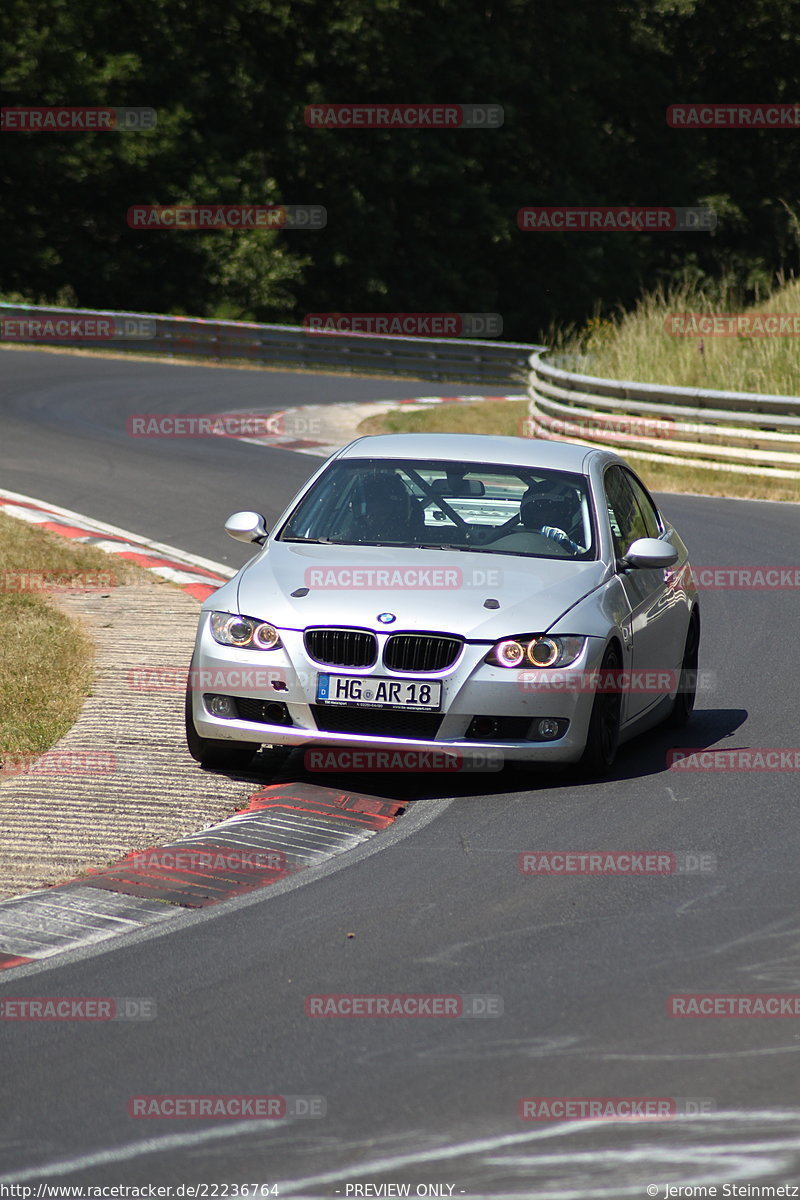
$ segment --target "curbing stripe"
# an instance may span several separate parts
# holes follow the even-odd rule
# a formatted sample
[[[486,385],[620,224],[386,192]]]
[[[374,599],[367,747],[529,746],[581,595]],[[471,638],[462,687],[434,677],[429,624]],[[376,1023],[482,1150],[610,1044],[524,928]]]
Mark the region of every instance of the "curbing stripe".
[[[10,968],[29,964],[34,960],[30,958],[0,953],[0,969],[6,968]]]
[[[250,796],[248,807],[212,827],[150,850],[133,852],[114,866],[55,887],[0,903],[0,970],[24,965],[76,947],[105,940],[128,930],[175,917],[181,910],[202,908],[257,890],[329,859],[363,843],[388,826],[402,813],[406,804],[312,784],[283,784],[268,786]],[[253,846],[272,852],[270,864],[251,869],[245,866]],[[214,864],[190,857],[213,854],[234,860]],[[190,866],[178,866],[181,856],[189,856]],[[296,834],[290,842],[285,837],[287,829]],[[273,865],[277,854],[281,865]]]
[[[96,533],[127,539],[176,559],[182,563],[205,569],[213,574],[221,573],[227,578],[232,577],[237,571],[226,566],[151,539],[146,539],[123,529],[51,503],[45,502],[0,488],[0,499],[9,504],[20,502],[26,508],[34,512],[55,514],[59,517],[66,517],[83,527]]]
[[[281,449],[318,457],[328,457],[357,435],[354,427],[347,430],[347,435],[336,442],[298,438],[290,433],[266,433],[262,435],[239,435],[221,430],[213,431],[211,436],[223,437],[265,447]],[[397,400],[372,402],[373,407],[380,408],[387,412],[400,406],[412,412],[415,405],[422,409],[434,405],[441,404],[513,401],[528,401],[527,393],[510,395],[464,395],[447,397],[427,396]],[[295,407],[270,413],[270,419],[291,427],[293,419],[307,423],[309,408]],[[332,418],[334,425],[338,414],[347,419],[354,406],[352,402],[325,406],[325,417]],[[238,409],[219,414],[221,418],[260,415],[259,410],[246,410]],[[357,408],[367,407],[363,402],[358,402]]]
[[[0,904],[0,944],[5,955],[23,956],[30,962],[49,957],[66,949],[99,942],[140,926],[169,918],[171,913],[166,906],[122,896],[106,896],[78,884],[59,887],[6,901]],[[19,964],[8,961],[0,965],[6,968]],[[67,921],[74,927],[68,929]]]
[[[180,909],[204,907],[258,889],[354,848],[389,826],[404,809],[405,804],[310,784],[270,786],[251,796],[247,807],[221,823],[160,847],[160,852],[201,852],[212,844],[240,855],[241,847],[279,850],[284,869],[271,866],[245,873],[226,864],[219,871],[170,869],[131,862],[146,853],[138,850],[114,866],[50,888],[0,902],[0,971],[24,966],[66,950],[106,940],[126,931],[174,917]],[[0,489],[0,512],[43,527],[66,538],[88,544],[136,561],[154,574],[169,577],[195,599],[203,600],[236,574],[234,570],[46,502]],[[81,794],[74,814],[86,816],[86,796]],[[151,783],[153,766],[151,747],[148,757]]]
[[[0,513],[32,523],[67,539],[90,545],[134,562],[155,575],[170,580],[201,602],[237,573],[232,568],[187,554],[177,549],[144,539],[133,533],[110,526],[53,505],[0,489]]]
[[[524,401],[528,400],[527,394],[511,394],[495,395],[474,394],[449,397],[436,396],[411,398],[399,402],[401,406],[415,406],[426,407],[439,404],[464,403],[473,404],[487,402],[505,402]]]

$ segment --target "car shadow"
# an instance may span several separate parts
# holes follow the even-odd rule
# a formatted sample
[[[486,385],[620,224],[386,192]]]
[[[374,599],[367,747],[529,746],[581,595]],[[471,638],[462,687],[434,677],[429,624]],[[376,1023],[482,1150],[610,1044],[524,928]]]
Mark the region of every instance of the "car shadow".
[[[556,788],[594,787],[598,784],[662,774],[670,780],[680,773],[668,769],[668,754],[672,749],[704,750],[733,735],[746,721],[749,712],[743,709],[697,709],[685,729],[672,729],[662,726],[643,734],[621,747],[614,769],[600,781],[582,777],[575,768],[539,764],[521,767],[509,765],[500,770],[481,771],[353,772],[312,771],[306,768],[305,752],[313,747],[307,746],[290,751],[268,750],[260,752],[246,771],[225,772],[235,778],[248,781],[257,789],[272,785],[308,784],[411,803],[422,800],[532,792]]]
[[[607,778],[611,780],[621,780],[665,773],[673,777],[680,772],[669,771],[668,756],[670,750],[700,751],[714,746],[723,739],[730,737],[745,723],[749,714],[746,709],[695,709],[686,727],[677,729],[660,726],[633,739],[622,748],[614,770]]]

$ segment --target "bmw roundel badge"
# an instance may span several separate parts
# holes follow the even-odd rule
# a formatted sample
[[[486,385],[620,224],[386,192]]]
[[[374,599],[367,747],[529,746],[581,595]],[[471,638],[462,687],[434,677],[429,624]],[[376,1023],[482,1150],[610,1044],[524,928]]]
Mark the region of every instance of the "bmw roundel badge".
[[[385,611],[384,613],[378,614],[377,619],[380,623],[384,624],[388,624],[393,623],[396,619],[396,615]]]

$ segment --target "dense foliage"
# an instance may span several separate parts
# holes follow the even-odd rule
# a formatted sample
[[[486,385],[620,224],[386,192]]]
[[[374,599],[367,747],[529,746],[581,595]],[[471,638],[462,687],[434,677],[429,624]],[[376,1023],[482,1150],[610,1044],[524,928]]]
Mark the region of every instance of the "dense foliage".
[[[798,269],[800,129],[684,131],[667,126],[666,108],[681,101],[792,102],[799,97],[800,5],[796,0],[610,0],[229,0],[223,4],[202,0],[6,0],[0,15],[0,59],[4,104],[154,106],[158,128],[144,133],[4,133],[0,136],[1,294],[42,302],[297,322],[309,311],[500,312],[508,338],[533,341],[553,322],[582,321],[596,309],[631,303],[642,289],[676,281],[733,279],[752,297]],[[522,233],[516,227],[517,208],[540,204],[712,204],[720,216],[716,233]],[[499,130],[328,131],[307,128],[303,107],[318,101],[491,102],[504,106],[505,122]],[[324,231],[139,231],[125,224],[130,205],[203,201],[324,204],[329,218]]]

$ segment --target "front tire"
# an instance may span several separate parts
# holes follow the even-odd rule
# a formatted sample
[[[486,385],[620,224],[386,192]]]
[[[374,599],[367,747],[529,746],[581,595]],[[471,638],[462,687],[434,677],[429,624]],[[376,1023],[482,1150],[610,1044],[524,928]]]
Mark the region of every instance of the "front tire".
[[[203,767],[227,770],[242,770],[248,766],[258,748],[258,744],[204,738],[197,733],[193,718],[191,689],[187,688],[185,702],[185,721],[187,746],[191,756]]]
[[[683,728],[688,722],[694,709],[697,687],[697,675],[699,656],[699,619],[693,614],[690,620],[681,667],[679,684],[672,711],[666,722],[671,728]]]
[[[600,688],[595,695],[584,752],[578,764],[580,774],[587,777],[601,777],[609,773],[615,761],[619,745],[621,718],[621,693],[617,688],[609,691],[604,682],[605,672],[613,671],[618,672],[621,668],[620,654],[616,646],[610,646],[605,653],[600,667],[601,681]]]

